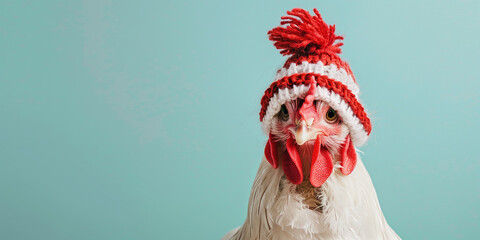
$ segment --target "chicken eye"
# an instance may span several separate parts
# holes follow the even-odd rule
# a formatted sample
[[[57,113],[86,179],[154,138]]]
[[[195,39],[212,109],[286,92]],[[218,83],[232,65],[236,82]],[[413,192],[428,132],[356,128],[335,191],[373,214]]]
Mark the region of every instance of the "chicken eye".
[[[282,105],[281,108],[281,112],[280,110],[279,116],[282,121],[287,121],[289,118],[289,114],[287,109],[285,105]]]
[[[337,121],[338,117],[338,115],[334,109],[333,108],[329,108],[329,109],[326,114],[325,116],[325,120],[329,123],[333,123]]]

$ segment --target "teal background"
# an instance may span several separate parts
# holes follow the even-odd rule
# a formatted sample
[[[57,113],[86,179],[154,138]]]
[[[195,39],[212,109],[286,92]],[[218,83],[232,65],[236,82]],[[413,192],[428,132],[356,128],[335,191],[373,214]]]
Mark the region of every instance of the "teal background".
[[[480,1],[285,1],[105,1],[2,1],[0,10],[0,239],[218,239],[229,230],[243,223],[245,219],[250,188],[263,152],[266,137],[262,134],[258,117],[260,98],[285,60],[267,39],[267,30],[279,25],[280,17],[293,7],[318,8],[327,22],[337,26],[337,32],[345,36],[342,57],[350,63],[362,91],[361,98],[373,121],[373,132],[367,145],[360,148],[388,222],[405,239],[480,239],[480,158],[478,143],[480,111],[480,40]]]

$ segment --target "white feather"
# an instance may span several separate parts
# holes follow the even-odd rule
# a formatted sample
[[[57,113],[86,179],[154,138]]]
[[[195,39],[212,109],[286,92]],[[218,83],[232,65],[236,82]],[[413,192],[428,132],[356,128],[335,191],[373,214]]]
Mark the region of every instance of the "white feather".
[[[285,179],[281,168],[273,169],[269,163],[264,158],[261,163],[252,188],[249,203],[247,219],[242,226],[233,230],[223,237],[222,240],[301,240],[321,240],[328,239],[335,240],[366,239],[370,240],[381,239],[393,240],[401,238],[392,230],[386,221],[380,207],[375,190],[369,175],[358,155],[357,165],[354,172],[345,177],[340,171],[340,165],[336,163],[334,171],[321,188],[321,199],[323,208],[322,212],[311,210],[303,204],[303,197],[295,191],[295,186]]]

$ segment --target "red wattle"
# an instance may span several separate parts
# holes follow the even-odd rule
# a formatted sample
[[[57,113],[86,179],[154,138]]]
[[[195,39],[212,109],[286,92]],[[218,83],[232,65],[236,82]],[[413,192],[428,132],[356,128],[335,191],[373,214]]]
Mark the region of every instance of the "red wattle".
[[[300,184],[303,180],[302,164],[301,161],[295,142],[292,138],[288,138],[287,141],[286,145],[288,154],[283,154],[283,158],[282,160],[284,172],[288,180],[289,180],[294,184]]]
[[[269,140],[267,142],[264,153],[267,160],[273,167],[274,169],[278,168],[278,160],[277,153],[278,155],[277,148],[277,144],[275,144],[273,140],[273,136],[270,132],[269,136]]]
[[[354,169],[356,165],[357,159],[357,157],[353,144],[351,144],[351,140],[349,135],[348,135],[342,148],[340,152],[341,164],[342,168],[341,170],[342,174],[347,175],[348,175],[353,172]]]
[[[319,187],[326,181],[333,171],[333,163],[332,158],[330,152],[326,148],[321,146],[320,141],[320,136],[318,136],[314,144],[314,147],[312,155],[312,161],[310,179],[311,184],[315,187]]]

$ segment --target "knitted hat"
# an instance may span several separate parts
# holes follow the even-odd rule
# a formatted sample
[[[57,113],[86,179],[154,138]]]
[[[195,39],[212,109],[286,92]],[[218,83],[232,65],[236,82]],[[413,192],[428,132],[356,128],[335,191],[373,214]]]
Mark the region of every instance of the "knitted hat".
[[[344,37],[335,35],[335,26],[326,24],[317,10],[314,9],[315,16],[311,16],[306,10],[296,8],[286,13],[290,16],[283,16],[281,24],[287,27],[276,27],[268,32],[269,39],[273,41],[276,48],[281,50],[281,54],[290,56],[282,68],[278,70],[275,80],[265,92],[261,100],[260,120],[262,124],[262,128],[265,133],[269,134],[273,117],[279,112],[283,103],[299,98],[304,98],[307,94],[311,81],[316,82],[315,99],[325,102],[331,106],[339,115],[350,130],[352,145],[359,146],[365,143],[371,131],[371,122],[358,98],[359,92],[359,87],[348,64],[339,57],[343,43],[339,42]]]

